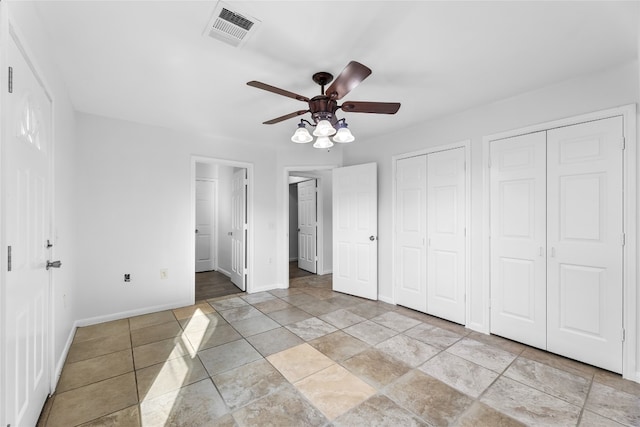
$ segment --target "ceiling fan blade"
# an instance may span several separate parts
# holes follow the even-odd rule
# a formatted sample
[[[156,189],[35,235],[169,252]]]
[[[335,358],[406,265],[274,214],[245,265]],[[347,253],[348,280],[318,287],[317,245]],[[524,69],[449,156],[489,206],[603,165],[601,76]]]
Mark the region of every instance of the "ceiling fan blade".
[[[299,101],[308,102],[309,98],[303,96],[292,92],[275,87],[261,82],[255,81],[247,82],[247,85],[268,91],[277,94],[299,100]]]
[[[263,124],[273,124],[277,123],[306,113],[310,111],[308,110],[300,110],[283,116],[272,119],[268,121],[263,122]]]
[[[400,103],[372,102],[368,102],[348,101],[341,104],[341,109],[346,112],[370,113],[387,114],[395,114],[399,109],[401,105]]]
[[[341,99],[358,85],[373,72],[366,66],[355,61],[351,61],[342,71],[340,74],[326,90],[326,95],[333,99]]]

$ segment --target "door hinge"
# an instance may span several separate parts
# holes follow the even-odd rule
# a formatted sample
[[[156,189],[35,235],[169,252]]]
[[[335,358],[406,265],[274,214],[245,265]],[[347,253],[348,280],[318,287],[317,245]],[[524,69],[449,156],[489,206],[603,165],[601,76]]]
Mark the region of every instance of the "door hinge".
[[[10,65],[8,68],[8,91],[9,93],[13,93],[13,69]]]
[[[626,146],[626,142],[625,137],[622,137],[621,140],[621,149],[624,150],[625,150]]]
[[[624,246],[625,246],[626,242],[626,234],[624,233],[622,233],[621,238],[621,245]]]
[[[622,342],[624,342],[626,338],[626,332],[624,328],[622,328]]]
[[[10,246],[8,246],[8,270],[6,271],[12,271],[12,247]]]

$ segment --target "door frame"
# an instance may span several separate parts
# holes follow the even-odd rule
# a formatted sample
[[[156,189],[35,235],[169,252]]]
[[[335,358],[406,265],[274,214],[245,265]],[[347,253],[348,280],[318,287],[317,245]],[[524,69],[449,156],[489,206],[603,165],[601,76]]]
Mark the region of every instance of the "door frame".
[[[55,245],[54,229],[55,221],[55,153],[56,131],[55,118],[57,109],[55,99],[46,75],[36,61],[37,57],[25,42],[27,40],[11,15],[7,2],[0,1],[0,45],[6,48],[0,50],[0,77],[4,82],[8,82],[8,43],[13,39],[51,103],[51,114],[49,131],[50,135],[48,160],[49,164],[48,172],[49,212],[49,231]],[[48,277],[48,305],[47,309],[48,319],[46,352],[47,356],[48,372],[47,378],[49,394],[53,393],[63,366],[64,359],[56,363],[55,350],[55,314],[54,310],[55,286],[55,278],[51,271]],[[6,378],[7,371],[5,363],[6,345],[5,317],[7,271],[5,266],[0,271],[0,326],[0,373],[0,378]],[[4,180],[0,180],[0,258],[6,260],[8,256],[7,245],[7,229],[5,210],[7,206]],[[5,144],[8,140],[7,134],[9,126],[7,114],[0,114],[0,178],[4,173]],[[7,425],[7,419],[5,385],[4,380],[0,385],[0,425]],[[7,97],[6,86],[0,90],[0,113],[7,111]],[[55,248],[48,255],[54,260]]]
[[[283,197],[283,203],[282,207],[284,215],[283,214],[281,225],[284,235],[280,252],[286,262],[282,262],[278,269],[278,282],[281,288],[289,288],[289,223],[290,219],[289,214],[289,177],[292,172],[302,172],[296,176],[306,177],[304,173],[311,173],[315,171],[320,171],[331,170],[340,166],[335,165],[299,166],[287,166],[282,169],[282,176],[281,185]],[[324,266],[324,228],[323,224],[324,220],[323,209],[324,207],[322,186],[323,178],[315,176],[307,176],[312,179],[316,179],[317,192],[316,217],[318,225],[317,228],[316,247],[317,245],[316,253],[318,260],[316,267],[317,275],[326,274]]]
[[[211,218],[213,222],[212,229],[213,240],[210,242],[212,254],[213,258],[214,256],[213,269],[218,271],[218,211],[219,207],[218,200],[218,178],[208,178],[196,177],[195,180],[200,181],[210,182],[213,184],[214,192],[214,197],[212,201],[213,206]],[[195,204],[195,198],[194,201]]]
[[[622,326],[624,330],[622,372],[623,378],[640,383],[640,354],[637,349],[638,327],[636,323],[638,290],[636,286],[637,274],[637,229],[636,225],[637,199],[637,144],[636,103],[542,123],[489,135],[483,137],[482,154],[483,187],[482,224],[482,302],[482,320],[468,325],[471,329],[490,334],[490,194],[489,153],[491,141],[603,119],[619,116],[623,116],[623,135],[625,143],[623,154],[623,227],[625,235],[625,243],[623,247],[623,322]]]
[[[392,156],[392,200],[393,206],[391,214],[393,227],[392,254],[391,272],[393,280],[391,301],[380,297],[380,300],[388,303],[395,304],[395,297],[397,284],[397,271],[395,262],[397,249],[395,236],[396,230],[396,211],[395,206],[397,198],[396,189],[397,163],[400,160],[454,149],[463,148],[465,156],[465,231],[465,295],[469,296],[471,291],[470,287],[471,257],[471,163],[471,139],[461,141],[447,144],[437,145],[420,150]],[[465,300],[465,325],[469,323],[471,304],[471,298],[467,297]]]
[[[195,194],[196,172],[196,163],[200,163],[215,164],[246,169],[247,173],[246,212],[247,237],[245,243],[246,247],[245,252],[247,257],[245,275],[246,275],[245,288],[247,293],[254,292],[254,245],[254,167],[253,163],[232,160],[201,156],[191,155],[190,164],[190,244],[191,250],[189,253],[190,265],[193,266],[191,279],[194,286],[190,286],[190,299],[194,304],[195,300],[195,233],[192,232],[195,230]]]

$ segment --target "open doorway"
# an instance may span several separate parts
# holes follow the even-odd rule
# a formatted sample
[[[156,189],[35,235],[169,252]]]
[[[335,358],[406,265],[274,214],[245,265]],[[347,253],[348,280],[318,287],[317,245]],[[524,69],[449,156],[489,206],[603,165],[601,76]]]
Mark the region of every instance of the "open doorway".
[[[250,202],[250,168],[240,163],[201,158],[194,158],[192,171],[193,179],[194,248],[194,300],[199,301],[238,293],[246,291],[250,274],[249,264]]]
[[[288,189],[286,200],[287,204],[285,211],[288,216],[286,220],[288,227],[287,252],[288,256],[288,280],[307,276],[332,274],[332,187],[331,170],[333,166],[325,167],[315,167],[287,168],[285,178]]]

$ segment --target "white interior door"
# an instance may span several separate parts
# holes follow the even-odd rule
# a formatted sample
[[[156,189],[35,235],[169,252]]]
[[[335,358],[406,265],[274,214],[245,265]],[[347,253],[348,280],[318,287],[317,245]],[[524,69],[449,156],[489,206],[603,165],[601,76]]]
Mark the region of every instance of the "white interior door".
[[[316,250],[317,232],[317,217],[316,180],[312,179],[297,184],[298,198],[298,268],[314,273],[317,272]]]
[[[374,300],[377,298],[377,165],[373,163],[333,169],[333,263],[334,267],[333,282],[333,290]]]
[[[546,172],[546,132],[538,132],[491,142],[490,150],[491,220],[490,230],[491,244],[491,332],[509,338],[540,348],[546,348]]]
[[[623,187],[622,116],[548,131],[548,242],[550,253],[548,260],[548,350],[616,372],[622,372],[622,304],[623,207],[622,192]]]
[[[427,161],[425,155],[402,159],[396,161],[396,198],[395,207],[396,211],[395,236],[396,241],[395,250],[395,303],[423,312],[427,311],[427,289],[426,222],[426,211]]]
[[[196,259],[195,272],[211,271],[215,269],[215,215],[216,185],[216,181],[200,180],[196,180],[196,228],[195,233],[196,249]]]
[[[5,212],[7,237],[11,259],[6,276],[6,298],[3,302],[2,325],[5,329],[6,345],[6,369],[5,388],[2,393],[7,413],[6,418],[11,425],[22,426],[35,425],[50,388],[49,310],[50,275],[45,266],[51,251],[47,246],[47,241],[50,237],[50,160],[52,156],[51,133],[51,101],[11,36],[8,45],[8,62],[13,71],[13,91],[7,95],[7,112],[3,114],[5,145],[3,167],[7,198]]]
[[[465,152],[463,147],[449,150],[431,153],[427,156],[427,313],[465,325],[466,311],[465,297],[466,289],[465,278],[466,260],[465,228],[466,224],[465,167]]]
[[[231,199],[232,212],[231,219],[232,226],[231,235],[231,281],[243,291],[245,291],[245,278],[246,256],[245,252],[246,242],[246,169],[241,169],[233,173]]]

